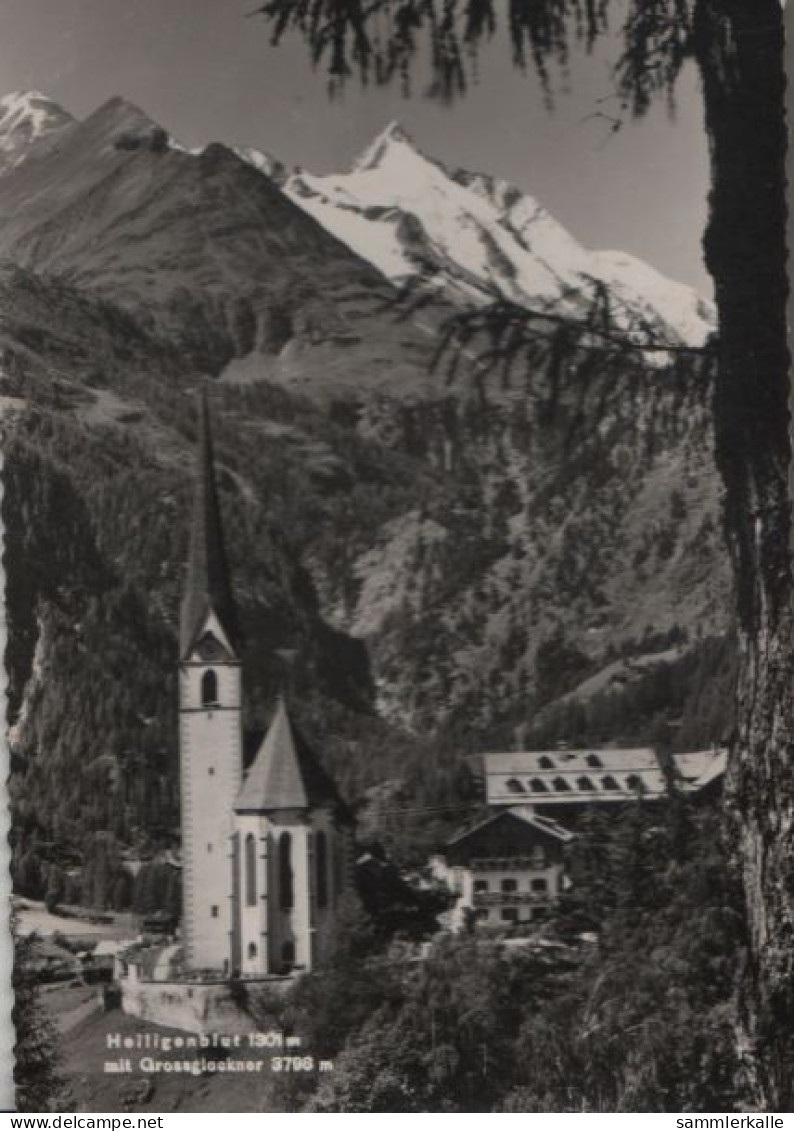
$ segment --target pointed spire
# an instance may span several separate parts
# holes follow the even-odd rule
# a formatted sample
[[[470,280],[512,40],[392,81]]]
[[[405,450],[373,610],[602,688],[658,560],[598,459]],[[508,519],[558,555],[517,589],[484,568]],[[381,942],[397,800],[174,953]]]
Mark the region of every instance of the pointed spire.
[[[183,658],[188,654],[209,614],[214,613],[229,643],[234,647],[237,639],[235,610],[229,577],[215,476],[213,448],[206,392],[202,390],[199,396],[199,429],[198,458],[186,583],[181,609],[180,651]]]

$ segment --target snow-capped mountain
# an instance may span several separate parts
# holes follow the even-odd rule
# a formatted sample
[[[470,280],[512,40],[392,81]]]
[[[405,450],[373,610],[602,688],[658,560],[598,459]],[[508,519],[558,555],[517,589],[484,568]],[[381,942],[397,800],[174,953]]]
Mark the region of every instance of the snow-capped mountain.
[[[362,153],[348,173],[319,176],[303,171],[296,172],[282,185],[285,192],[323,226],[395,282],[418,278],[464,301],[488,302],[500,297],[522,305],[545,306],[578,314],[592,301],[597,283],[607,286],[615,320],[626,327],[649,326],[669,341],[700,345],[714,328],[714,308],[691,288],[668,279],[647,264],[625,253],[587,250],[532,197],[503,180],[462,170],[453,172],[421,153],[399,125],[394,122]],[[255,161],[250,154],[245,158],[263,168],[267,159]]]
[[[315,175],[301,169],[291,171],[274,156],[248,146],[233,146],[233,153],[273,181],[300,208],[390,280],[399,283],[418,280],[454,301],[481,303],[503,298],[524,305],[583,315],[600,284],[606,287],[614,319],[627,329],[650,328],[667,341],[700,345],[714,328],[714,307],[689,287],[670,280],[641,260],[622,252],[587,250],[537,200],[500,178],[462,170],[452,171],[422,153],[399,125],[393,122],[366,148],[346,174]],[[0,98],[0,176],[23,162],[39,141],[75,124],[74,118],[46,96],[37,91],[13,93]],[[146,117],[135,108],[135,126]],[[184,149],[171,137],[170,148]],[[202,149],[185,151],[199,158]]]
[[[31,147],[38,141],[73,123],[74,119],[56,103],[38,91],[28,92],[13,92],[0,98],[0,174],[24,160]]]

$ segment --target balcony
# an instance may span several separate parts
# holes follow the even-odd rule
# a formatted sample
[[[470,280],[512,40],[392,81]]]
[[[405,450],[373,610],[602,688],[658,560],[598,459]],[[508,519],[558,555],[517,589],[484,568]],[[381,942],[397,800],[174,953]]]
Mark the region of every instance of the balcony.
[[[473,905],[477,907],[498,906],[515,906],[533,904],[542,904],[551,902],[554,898],[550,892],[489,892],[474,892],[473,897]]]
[[[543,871],[553,863],[545,854],[541,856],[514,856],[499,858],[471,858],[469,865],[472,871],[499,871],[514,872]]]

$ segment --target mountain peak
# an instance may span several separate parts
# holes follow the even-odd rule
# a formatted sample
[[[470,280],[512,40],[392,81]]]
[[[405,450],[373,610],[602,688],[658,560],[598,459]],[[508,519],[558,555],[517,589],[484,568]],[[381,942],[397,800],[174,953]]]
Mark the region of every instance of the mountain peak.
[[[420,152],[413,140],[398,120],[393,120],[369,144],[354,161],[352,171],[359,172],[376,168],[382,164],[386,155],[396,149],[404,147],[416,153]]]
[[[31,146],[41,139],[75,122],[73,117],[51,99],[41,92],[35,91],[14,91],[0,97],[0,173],[20,163],[26,156]]]
[[[99,106],[91,115],[87,121],[97,122],[122,128],[160,128],[158,123],[151,118],[138,106],[120,96],[112,96]]]
[[[650,327],[668,343],[702,344],[714,328],[714,310],[690,288],[669,279],[632,256],[588,250],[531,195],[496,176],[451,169],[419,149],[398,122],[391,122],[364,150],[349,173],[292,177],[284,190],[326,228],[392,280],[417,279],[442,291],[455,302],[475,303],[492,302],[495,296],[529,308],[552,309],[580,320],[593,301],[594,283],[608,287],[615,324],[623,328]]]
[[[20,115],[27,113],[50,111],[56,112],[66,117],[70,117],[61,107],[45,94],[38,90],[25,91],[17,90],[0,97],[0,106],[4,117],[11,114]]]

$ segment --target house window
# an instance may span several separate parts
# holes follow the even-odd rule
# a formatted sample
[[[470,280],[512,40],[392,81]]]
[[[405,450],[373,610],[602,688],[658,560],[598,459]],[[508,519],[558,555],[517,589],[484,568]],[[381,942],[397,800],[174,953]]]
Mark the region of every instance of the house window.
[[[556,777],[553,782],[553,787],[555,791],[561,792],[570,790],[570,786],[567,780],[561,777]]]
[[[501,911],[501,919],[506,922],[518,922],[518,908],[503,908]]]
[[[203,706],[207,706],[216,705],[218,701],[218,681],[216,672],[210,668],[202,674],[201,685],[201,702]]]
[[[278,847],[279,902],[281,910],[288,910],[293,908],[294,904],[293,878],[292,861],[291,857],[292,839],[288,832],[283,832],[279,840]]]
[[[257,871],[256,848],[256,840],[253,834],[249,833],[246,837],[245,844],[245,866],[246,906],[255,906],[257,902]]]
[[[328,903],[328,862],[327,837],[325,831],[319,831],[316,836],[315,851],[316,889],[317,904],[319,908],[325,908]]]
[[[512,878],[506,878],[501,881],[501,889],[503,893],[510,893],[518,891],[518,883],[516,879]]]
[[[603,763],[598,755],[594,753],[591,753],[586,756],[586,762],[587,766],[593,769],[599,769],[603,767]]]
[[[525,792],[524,787],[518,779],[512,778],[506,781],[506,787],[508,792],[516,794]]]
[[[218,905],[211,905],[211,918],[218,918],[219,914],[219,909]]]
[[[489,920],[489,908],[480,908],[475,910],[475,917],[480,920]]]
[[[541,869],[546,867],[547,865],[546,851],[544,845],[536,845],[532,847],[531,861],[532,869]]]
[[[255,959],[257,956],[257,946],[255,942],[250,942],[247,949],[248,959]]]
[[[617,790],[620,788],[614,776],[610,775],[607,775],[602,778],[602,784],[604,789],[609,790]]]
[[[593,792],[595,789],[592,779],[586,776],[582,776],[577,779],[577,786],[580,791]]]
[[[487,892],[489,889],[489,883],[487,879],[476,879],[473,886],[475,892]]]
[[[548,788],[545,782],[541,779],[537,778],[533,778],[530,782],[530,789],[534,792],[547,792]]]
[[[531,888],[533,892],[540,893],[544,893],[548,892],[548,884],[546,878],[539,878],[531,880]]]
[[[554,768],[555,765],[553,761],[550,757],[544,755],[538,759],[538,767],[541,769],[545,769],[549,770]]]

